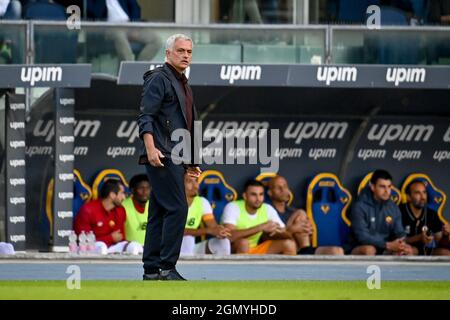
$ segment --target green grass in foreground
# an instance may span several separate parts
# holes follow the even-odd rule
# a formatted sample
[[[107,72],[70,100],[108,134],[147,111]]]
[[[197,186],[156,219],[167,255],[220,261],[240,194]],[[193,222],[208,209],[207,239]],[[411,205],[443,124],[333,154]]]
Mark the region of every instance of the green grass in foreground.
[[[164,300],[168,299],[181,300],[187,300],[200,299],[204,300],[215,299],[221,300],[238,299],[262,300],[267,299],[281,300],[314,299],[450,299],[450,282],[438,282],[412,281],[406,282],[388,281],[382,282],[380,290],[368,290],[365,281],[190,281],[186,282],[122,281],[82,281],[80,290],[67,290],[65,281],[0,281],[0,299],[109,299],[151,299]]]

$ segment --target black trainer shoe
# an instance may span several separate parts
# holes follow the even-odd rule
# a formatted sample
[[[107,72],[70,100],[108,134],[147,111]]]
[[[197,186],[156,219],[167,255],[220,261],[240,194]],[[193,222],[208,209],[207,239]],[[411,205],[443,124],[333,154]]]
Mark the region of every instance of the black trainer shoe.
[[[174,269],[166,270],[161,270],[160,274],[161,280],[177,280],[186,281],[186,279],[181,276],[175,268]]]
[[[145,281],[160,280],[161,280],[161,277],[159,273],[152,273],[148,274],[144,274],[143,276],[143,280]]]

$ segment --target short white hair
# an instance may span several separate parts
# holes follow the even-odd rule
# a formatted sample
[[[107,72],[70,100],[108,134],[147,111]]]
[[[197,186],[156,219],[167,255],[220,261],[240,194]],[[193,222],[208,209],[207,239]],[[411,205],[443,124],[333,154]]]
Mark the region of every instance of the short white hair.
[[[189,36],[182,34],[176,34],[172,35],[167,39],[165,49],[168,50],[173,50],[175,42],[180,39],[183,40],[189,41],[192,43],[192,47],[194,45],[192,40]]]

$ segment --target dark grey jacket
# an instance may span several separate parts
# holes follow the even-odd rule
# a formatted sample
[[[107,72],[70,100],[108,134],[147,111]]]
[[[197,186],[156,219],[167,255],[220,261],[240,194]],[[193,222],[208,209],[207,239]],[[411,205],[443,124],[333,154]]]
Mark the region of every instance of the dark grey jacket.
[[[401,213],[397,205],[391,200],[384,202],[379,202],[375,200],[370,189],[365,189],[353,207],[351,213],[351,225],[350,242],[353,248],[359,245],[372,245],[381,249],[385,248],[387,242],[406,236],[402,223],[402,218]]]
[[[187,129],[187,122],[185,112],[185,99],[184,90],[168,66],[165,63],[163,66],[147,72],[144,75],[144,82],[140,108],[140,113],[138,117],[139,135],[142,141],[144,133],[151,133],[155,143],[155,147],[159,149],[166,158],[171,158],[171,154],[173,147],[179,142],[171,140],[171,135],[174,130],[179,129]],[[143,142],[139,162],[141,164],[148,164],[146,150]],[[193,121],[199,119],[194,105],[193,105]]]

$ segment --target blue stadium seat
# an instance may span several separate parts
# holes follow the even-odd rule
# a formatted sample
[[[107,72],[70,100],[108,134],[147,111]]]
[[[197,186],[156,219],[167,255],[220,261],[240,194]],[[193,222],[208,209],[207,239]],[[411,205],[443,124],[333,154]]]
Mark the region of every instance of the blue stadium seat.
[[[97,174],[92,185],[92,199],[94,200],[98,199],[100,191],[102,187],[104,182],[110,179],[120,180],[123,184],[125,187],[125,192],[130,195],[129,185],[122,172],[116,169],[104,169]]]
[[[207,199],[211,204],[216,221],[220,223],[223,210],[226,204],[237,199],[237,194],[236,190],[226,183],[224,176],[219,171],[213,170],[205,170],[201,175],[199,179],[199,194]]]
[[[402,203],[407,203],[406,192],[406,188],[412,181],[417,180],[422,181],[426,185],[426,189],[428,196],[428,208],[429,208],[437,212],[440,219],[444,224],[448,223],[445,219],[443,215],[443,210],[445,206],[446,202],[446,194],[441,190],[437,188],[428,175],[421,173],[411,173],[405,180],[402,186],[401,193],[401,199]]]
[[[92,199],[92,191],[89,185],[85,183],[79,171],[75,169],[74,170],[74,191],[73,208],[74,218],[75,218],[79,211],[82,205]]]
[[[350,221],[347,217],[347,210],[351,202],[352,198],[348,190],[342,186],[337,176],[331,173],[321,173],[316,175],[308,185],[306,211],[309,218],[312,222],[313,230],[312,244],[314,247],[323,246],[344,246],[347,242],[349,231]]]
[[[264,185],[265,191],[265,202],[269,204],[271,204],[270,198],[268,194],[268,184],[270,180],[271,179],[278,175],[275,173],[261,173],[254,179],[258,181],[259,181]],[[288,205],[291,205],[294,199],[294,196],[291,190],[290,191],[290,198],[288,202]]]
[[[371,178],[373,174],[373,172],[370,172],[363,178],[358,187],[358,193],[357,191],[358,197],[364,189],[369,188],[369,183]],[[401,194],[399,189],[394,186],[393,186],[392,191],[391,198],[398,206],[401,202]]]

